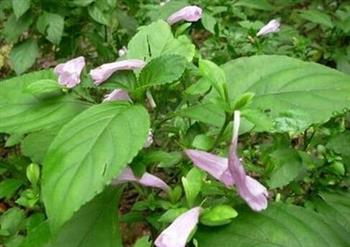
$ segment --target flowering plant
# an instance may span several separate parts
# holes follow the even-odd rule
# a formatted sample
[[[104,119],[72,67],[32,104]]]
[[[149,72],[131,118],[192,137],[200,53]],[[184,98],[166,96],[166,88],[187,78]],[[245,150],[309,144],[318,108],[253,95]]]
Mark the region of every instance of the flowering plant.
[[[345,171],[341,175],[326,169],[317,171],[313,139],[317,128],[330,120],[334,113],[348,107],[350,103],[350,76],[319,64],[305,62],[285,56],[265,55],[238,58],[219,65],[200,54],[190,37],[191,27],[203,18],[204,12],[199,6],[192,5],[179,8],[165,18],[141,27],[122,51],[118,60],[93,67],[86,58],[80,56],[58,64],[55,68],[31,73],[0,82],[0,132],[18,140],[22,153],[33,162],[27,169],[27,177],[33,187],[30,191],[35,198],[29,206],[32,211],[39,210],[41,201],[46,213],[19,245],[23,247],[66,246],[121,246],[124,233],[119,226],[141,222],[146,228],[146,246],[169,247],[184,247],[188,244],[203,246],[230,246],[235,240],[239,246],[259,245],[302,246],[324,243],[345,246],[350,243],[348,225],[338,218],[338,214],[325,212],[334,202],[326,184],[311,192],[309,187],[317,183],[319,177],[331,175],[335,182],[347,188]],[[284,26],[274,18],[255,33],[254,42],[273,37]],[[316,228],[326,235],[326,242],[317,238]]]

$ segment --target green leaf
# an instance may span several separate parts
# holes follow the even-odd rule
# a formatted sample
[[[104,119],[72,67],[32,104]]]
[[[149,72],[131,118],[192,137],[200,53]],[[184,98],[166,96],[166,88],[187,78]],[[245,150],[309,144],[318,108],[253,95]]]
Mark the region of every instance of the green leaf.
[[[105,191],[96,197],[90,202],[85,205],[75,214],[71,220],[67,222],[59,233],[55,236],[51,234],[49,225],[47,221],[43,222],[29,233],[20,247],[73,247],[92,247],[96,246],[107,247],[113,246],[117,247],[121,247],[121,241],[118,222],[118,215],[117,211],[119,198],[121,193],[120,189],[107,188]]]
[[[12,5],[15,16],[16,14],[17,19],[21,17],[30,7],[31,0],[12,0]]]
[[[331,17],[327,14],[321,11],[314,9],[310,10],[304,10],[300,12],[300,17],[301,17],[306,20],[313,22],[313,23],[320,24],[324,26],[329,28],[333,28],[333,23]]]
[[[43,130],[31,133],[26,136],[21,143],[21,150],[23,155],[28,157],[32,159],[31,160],[40,164],[42,163],[49,147],[52,142],[57,134],[57,133],[59,129],[55,128],[56,129],[43,129]]]
[[[246,92],[253,92],[255,95],[249,108],[264,111],[273,118],[277,118],[282,114],[289,111],[297,111],[302,119],[295,119],[303,121],[303,125],[307,126],[314,123],[320,123],[325,122],[332,117],[332,113],[342,111],[350,107],[350,77],[340,72],[318,64],[307,62],[284,56],[254,56],[247,58],[240,58],[229,62],[222,66],[228,79],[229,94],[230,100],[236,99]]]
[[[34,40],[28,40],[16,46],[11,50],[10,55],[10,63],[11,67],[15,70],[16,74],[21,74],[30,68],[35,62],[39,52],[37,42]]]
[[[130,41],[128,45],[128,51],[127,56],[130,60],[132,58],[143,59],[147,61],[152,59],[161,55],[169,54],[178,55],[186,57],[188,61],[191,61],[194,55],[195,49],[194,45],[184,36],[181,36],[177,39],[175,39],[171,31],[170,26],[165,22],[161,20],[152,23],[149,25],[140,27],[138,32],[136,34]]]
[[[111,17],[109,13],[102,10],[101,10],[97,4],[93,4],[88,7],[88,12],[91,18],[97,22],[104,25],[108,26],[110,23],[110,19]]]
[[[350,232],[350,192],[333,191],[331,192],[323,192],[319,194],[321,200],[315,200],[314,203],[316,211],[323,215],[330,220],[335,220],[349,232]]]
[[[23,32],[27,31],[33,20],[31,16],[29,15],[24,16],[18,19],[16,19],[15,15],[11,14],[8,18],[4,25],[4,29],[3,29],[2,33],[7,42],[11,43],[15,43],[21,35]]]
[[[18,179],[7,179],[0,182],[0,199],[12,197],[19,188],[23,185],[23,181]]]
[[[147,236],[144,236],[138,239],[135,244],[134,247],[152,247],[152,242],[150,240],[150,236],[146,235]]]
[[[96,0],[74,0],[71,2],[75,5],[84,7],[89,5],[95,1]]]
[[[61,90],[61,88],[57,82],[56,80],[48,79],[42,79],[44,80],[39,80],[32,83],[27,86],[25,90],[27,92],[30,94],[35,95],[46,93],[48,93],[56,91]]]
[[[297,151],[293,149],[278,149],[270,154],[271,160],[274,166],[273,170],[270,176],[268,183],[271,189],[273,189],[287,185],[297,177],[303,169],[302,161],[299,156]]]
[[[0,82],[0,120],[0,132],[11,133],[20,133],[22,134],[37,131],[45,128],[46,129],[53,128],[64,124],[74,117],[80,112],[90,106],[87,103],[76,100],[70,95],[65,95],[62,93],[45,95],[45,97],[37,97],[30,94],[25,90],[30,84],[40,80],[47,80],[45,79],[55,80],[56,77],[51,70],[43,70],[45,71],[35,72]]]
[[[217,105],[213,103],[202,103],[204,104],[200,104],[186,108],[180,110],[176,112],[176,114],[183,117],[187,117],[192,119],[218,127],[222,126],[225,120],[225,114],[223,110]],[[212,117],[207,117],[210,116]]]
[[[59,233],[57,238],[54,242],[51,247],[93,247],[97,246],[102,247],[122,247],[118,221],[118,203],[121,192],[121,189],[107,188],[103,193],[99,195],[86,205],[81,208],[73,217],[70,221],[65,224]]]
[[[222,68],[219,67],[219,66],[212,62],[208,60],[201,59],[199,62],[199,69],[203,78],[204,78],[209,81],[222,98],[222,99],[226,99],[227,82],[225,74]]]
[[[273,6],[266,0],[240,0],[233,5],[235,6],[241,6],[255,9],[264,10],[272,10],[273,8]]]
[[[201,21],[205,29],[212,33],[213,34],[215,34],[215,26],[217,22],[215,18],[207,12],[205,11],[202,16]]]
[[[350,234],[344,228],[333,221],[304,208],[296,206],[273,203],[265,211],[258,213],[253,212],[249,209],[239,210],[239,216],[230,224],[223,227],[213,229],[209,227],[200,227],[195,237],[201,247],[210,247],[214,246],[231,247],[233,242],[237,246],[273,246],[296,247],[306,247],[317,246],[324,247],[328,246],[337,247],[350,246]]]
[[[203,173],[198,169],[194,167],[190,170],[186,176],[181,179],[184,189],[187,201],[190,208],[194,205],[196,199],[201,190],[202,186],[202,181]]]
[[[105,186],[111,183],[112,179],[119,175],[124,168],[136,155],[143,146],[148,135],[149,127],[149,117],[146,110],[140,106],[131,106],[124,102],[111,102],[94,106],[83,112],[67,124],[61,129],[50,147],[45,159],[44,164],[42,186],[42,195],[50,222],[55,232],[68,220],[72,217],[73,213],[97,194],[101,192]]]
[[[40,16],[39,16],[36,24],[38,31],[45,35],[48,40],[54,44],[58,45],[60,42],[63,34],[64,26],[64,18],[61,16],[57,14],[45,12]]]
[[[205,211],[201,216],[200,218],[200,222],[205,225],[211,226],[215,226],[227,224],[231,222],[233,218],[237,217],[238,215],[237,211],[230,206],[226,205],[219,205]]]
[[[142,70],[139,77],[138,87],[147,87],[165,84],[169,83],[174,82],[180,79],[185,70],[187,64],[187,60],[184,57],[176,55],[164,55],[151,60]]]
[[[192,143],[192,147],[196,148],[197,149],[206,150],[206,151],[211,149],[213,147],[214,141],[210,136],[204,134],[200,134],[195,137]]]
[[[0,232],[6,232],[10,235],[17,233],[20,229],[25,217],[23,210],[22,210],[18,208],[14,207],[12,208],[11,208],[1,215],[0,220]]]

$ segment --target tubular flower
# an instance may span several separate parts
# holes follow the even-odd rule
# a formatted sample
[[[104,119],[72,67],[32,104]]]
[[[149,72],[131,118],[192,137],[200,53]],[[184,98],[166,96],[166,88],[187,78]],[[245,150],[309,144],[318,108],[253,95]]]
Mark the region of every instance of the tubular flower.
[[[267,208],[267,199],[268,193],[266,188],[256,180],[246,174],[246,173],[240,159],[237,155],[238,132],[240,123],[240,112],[235,110],[234,117],[233,139],[230,146],[229,157],[225,158],[202,151],[194,150],[186,150],[184,151],[196,166],[212,175],[215,178],[219,180],[228,187],[235,185],[241,198],[246,201],[249,206],[256,211],[260,211]]]
[[[280,22],[274,19],[270,21],[269,20],[268,24],[267,24],[260,29],[256,36],[264,36],[270,33],[278,32],[280,29]]]
[[[195,207],[182,214],[175,219],[172,224],[165,229],[157,238],[155,241],[155,246],[160,247],[185,247],[188,239],[192,232],[195,228],[198,223],[199,218],[202,208],[200,207]]]
[[[183,20],[189,22],[195,22],[201,19],[202,14],[202,10],[200,7],[196,6],[187,6],[174,13],[169,17],[168,16],[167,22],[171,25]]]
[[[106,95],[103,101],[103,102],[110,101],[118,101],[120,100],[129,101],[131,100],[127,91],[122,89],[115,89],[110,93]]]
[[[131,168],[127,167],[122,173],[122,174],[111,182],[115,185],[127,182],[136,182],[144,186],[149,187],[153,187],[161,189],[167,192],[168,190],[169,192],[170,188],[164,181],[157,177],[151,174],[146,172],[140,177],[136,177],[133,172]]]
[[[142,68],[144,67],[145,63],[143,60],[134,59],[130,59],[128,60],[118,61],[111,63],[104,64],[90,71],[90,75],[96,85],[100,84],[106,80],[114,73],[120,70],[132,70]]]
[[[64,63],[59,64],[54,68],[54,72],[58,75],[58,80],[59,84],[68,88],[72,88],[79,84],[81,80],[80,81],[80,76],[82,71],[85,66],[85,61],[84,57],[80,56],[80,57],[75,58]]]

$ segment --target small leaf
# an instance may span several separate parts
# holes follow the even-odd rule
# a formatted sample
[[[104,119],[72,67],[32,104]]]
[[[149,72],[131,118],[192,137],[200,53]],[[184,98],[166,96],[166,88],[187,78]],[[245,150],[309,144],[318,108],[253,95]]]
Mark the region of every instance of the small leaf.
[[[14,207],[12,208],[11,208],[1,215],[0,220],[0,227],[1,231],[6,231],[10,234],[8,235],[13,235],[17,233],[19,231],[22,224],[25,218],[24,211],[18,208]]]
[[[215,26],[217,22],[215,18],[207,12],[205,11],[203,15],[202,16],[201,21],[205,29],[212,33],[213,34],[215,34]]]
[[[192,147],[197,148],[195,149],[207,150],[211,149],[214,143],[214,140],[210,137],[204,134],[200,134],[202,135],[197,135],[194,139],[192,143]]]
[[[282,187],[288,184],[296,178],[303,169],[303,165],[297,151],[293,149],[279,149],[271,153],[270,156],[275,167],[274,168],[270,176],[269,184],[271,189]]]
[[[30,68],[35,62],[39,52],[37,42],[34,40],[28,40],[16,46],[11,50],[10,55],[10,57],[11,67],[15,70],[16,74],[21,74]]]
[[[182,177],[182,182],[184,189],[186,197],[188,203],[190,208],[194,205],[196,199],[201,190],[202,186],[202,179],[203,173],[198,169],[194,167],[188,173],[186,177]]]
[[[12,0],[12,5],[15,16],[16,14],[17,19],[21,17],[30,7],[31,0]]]
[[[15,15],[13,14],[8,17],[8,18],[4,25],[4,29],[3,29],[2,33],[7,42],[11,43],[15,43],[22,34],[23,32],[27,31],[33,20],[31,16],[30,15],[26,15],[20,18],[21,19],[16,19]]]
[[[138,86],[141,87],[147,87],[164,84],[173,82],[179,79],[183,74],[186,67],[187,62],[185,58],[181,56],[175,55],[165,55],[160,57],[159,57],[152,60],[143,68],[140,74]]]
[[[108,26],[110,23],[110,17],[109,13],[106,12],[100,9],[97,4],[93,4],[88,7],[88,12],[91,18],[97,22],[104,25]]]
[[[43,34],[46,34],[46,38],[52,43],[58,45],[60,42],[63,34],[64,26],[64,18],[61,16],[57,14],[45,12],[38,18],[37,23],[37,30]]]
[[[15,193],[23,184],[24,183],[22,180],[16,179],[7,179],[0,182],[0,199],[7,198],[11,198]]]
[[[215,226],[222,225],[230,223],[232,219],[238,216],[238,215],[237,211],[230,206],[226,205],[219,205],[205,211],[201,216],[200,218],[200,222],[205,225],[211,226]]]
[[[226,77],[224,72],[219,66],[212,62],[208,60],[201,59],[199,62],[199,69],[203,77],[209,81],[223,99],[226,99],[226,91],[227,85]]]

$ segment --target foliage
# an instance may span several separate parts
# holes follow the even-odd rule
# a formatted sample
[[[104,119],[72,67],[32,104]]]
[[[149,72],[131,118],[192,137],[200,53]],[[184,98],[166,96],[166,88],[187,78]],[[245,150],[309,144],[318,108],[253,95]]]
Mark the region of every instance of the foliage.
[[[0,244],[6,247],[151,246],[162,231],[181,215],[196,207],[201,207],[198,228],[190,234],[188,245],[199,246],[256,246],[350,246],[350,206],[349,202],[350,136],[350,46],[350,4],[345,1],[333,1],[173,0],[160,5],[159,1],[67,0],[57,2],[49,0],[2,0],[0,6],[0,69],[5,78],[0,84]],[[232,158],[232,126],[238,124],[233,117],[238,110],[241,116],[237,155],[248,175],[268,189],[268,208],[261,212],[254,212],[246,206],[239,188],[222,183],[224,173],[216,179],[193,165],[184,150],[195,149]],[[201,21],[183,22],[169,25],[166,20],[174,12],[190,4],[196,4],[204,9]],[[62,64],[52,70],[58,63],[79,56],[85,56],[86,66],[78,73],[72,65],[65,72]],[[281,30],[264,36],[256,36],[259,29],[272,18],[281,20]],[[99,85],[93,83],[92,68],[106,79]],[[61,82],[68,78],[75,81],[74,87],[68,88]],[[122,99],[112,97],[115,92],[124,93]],[[8,68],[10,64],[17,77]]]

